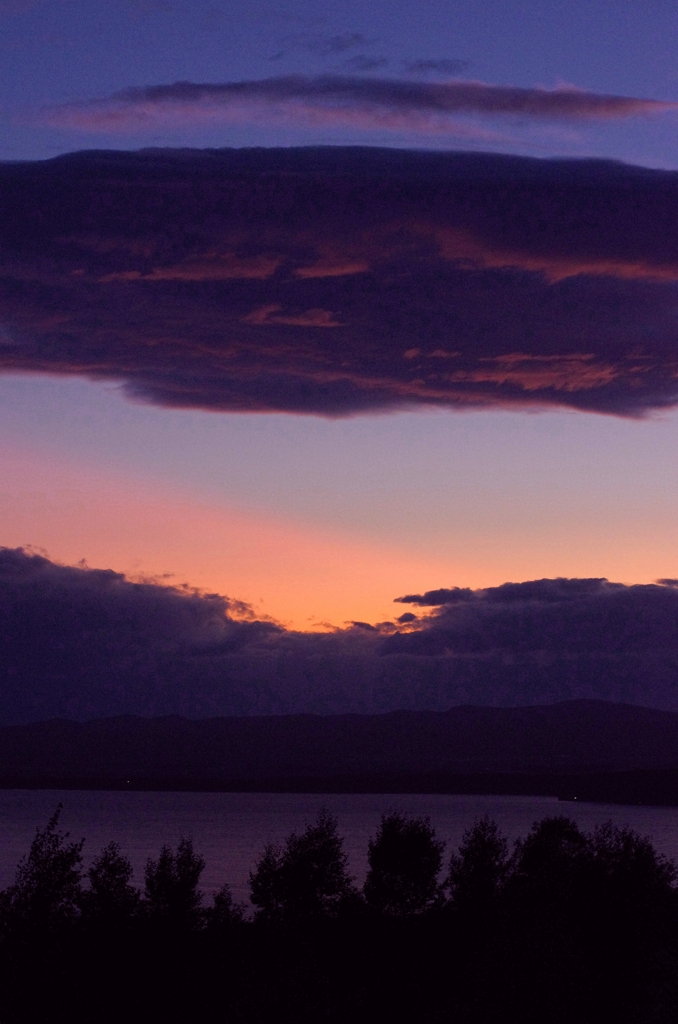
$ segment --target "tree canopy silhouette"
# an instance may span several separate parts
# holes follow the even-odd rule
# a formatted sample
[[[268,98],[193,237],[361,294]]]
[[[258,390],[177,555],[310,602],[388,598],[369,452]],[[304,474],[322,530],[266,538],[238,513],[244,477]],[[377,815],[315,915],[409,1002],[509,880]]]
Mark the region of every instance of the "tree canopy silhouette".
[[[46,826],[38,829],[28,853],[18,864],[15,884],[4,892],[4,919],[11,928],[39,932],[46,932],[74,922],[78,917],[81,901],[81,870],[84,839],[77,842],[69,841],[69,833],[60,831],[58,825],[62,807],[60,803]]]
[[[228,929],[233,925],[242,923],[244,916],[244,905],[235,901],[230,886],[225,882],[214,895],[212,905],[206,912],[206,920],[208,928],[214,932],[221,932]]]
[[[440,902],[442,891],[438,881],[445,843],[438,840],[428,818],[409,818],[396,811],[383,815],[377,836],[368,843],[368,858],[369,868],[364,887],[365,902],[373,909],[388,915],[403,916],[422,913]]]
[[[275,1020],[297,1024],[335,1024],[360,1019],[522,1024],[674,1024],[678,1017],[678,892],[676,866],[657,853],[650,839],[610,823],[586,832],[566,816],[544,818],[510,849],[506,839],[488,817],[473,822],[450,859],[448,876],[440,883],[443,847],[428,819],[392,811],[384,815],[368,846],[368,873],[362,894],[354,886],[336,819],[325,809],[305,829],[266,847],[249,878],[254,921],[224,883],[206,908],[199,885],[205,863],[186,837],[147,861],[143,893],[134,886],[131,864],[116,843],[106,845],[83,875],[82,846],[59,829],[60,806],[44,828],[39,828],[14,882],[0,897],[0,1021],[4,1024],[34,1024],[36,1020],[67,1024],[136,1024],[160,1018],[169,1024],[220,1017],[246,1024]]]
[[[500,832],[496,823],[485,816],[465,832],[458,852],[451,855],[448,878],[446,884],[453,906],[461,910],[471,910],[475,913],[486,911],[494,904],[506,879],[509,867],[507,840]]]
[[[333,916],[354,896],[353,879],[347,872],[348,859],[343,847],[343,840],[337,833],[337,820],[325,808],[319,812],[315,825],[309,825],[302,834],[291,833],[283,847],[269,843],[250,878],[251,901],[257,909],[257,918],[265,920],[286,919],[309,919]]]
[[[110,927],[122,924],[134,916],[139,910],[141,903],[141,896],[139,891],[131,882],[133,871],[130,861],[121,854],[119,843],[111,842],[101,852],[87,871],[89,889],[85,890],[81,897],[84,917],[88,921],[94,922],[99,926]]]
[[[182,928],[195,928],[201,922],[203,896],[198,887],[205,864],[204,858],[194,852],[192,840],[188,838],[181,838],[175,854],[168,845],[163,846],[157,860],[149,859],[146,864],[144,897],[147,914],[156,923]]]

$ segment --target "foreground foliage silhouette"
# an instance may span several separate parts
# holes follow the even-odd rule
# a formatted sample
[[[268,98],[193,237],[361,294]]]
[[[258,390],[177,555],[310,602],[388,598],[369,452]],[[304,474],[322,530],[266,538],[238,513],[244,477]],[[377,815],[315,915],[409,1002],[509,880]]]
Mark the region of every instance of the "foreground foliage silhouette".
[[[268,845],[254,872],[250,873],[251,901],[257,909],[256,920],[272,921],[289,920],[317,920],[338,915],[358,894],[347,871],[347,856],[343,850],[343,843],[337,832],[337,821],[324,809],[319,812],[317,822],[300,835],[293,833],[288,837],[283,847]]]
[[[384,914],[403,917],[432,909],[442,894],[438,879],[442,866],[442,857],[445,844],[437,839],[428,819],[409,819],[396,811],[383,816],[378,833],[368,844],[368,860],[369,868],[364,887],[364,896],[369,907]]]
[[[229,1021],[253,1024],[271,1021],[300,1024],[351,1020],[486,1023],[497,1022],[662,1024],[678,1020],[678,895],[675,865],[658,855],[649,840],[610,823],[586,834],[568,817],[545,817],[511,848],[495,823],[487,818],[474,822],[444,866],[444,847],[428,820],[389,812],[368,847],[368,875],[361,891],[350,874],[336,819],[324,809],[307,829],[265,849],[250,876],[251,909],[237,903],[225,884],[207,906],[199,884],[205,864],[188,837],[146,862],[143,890],[134,886],[131,863],[112,842],[83,871],[83,843],[59,829],[60,806],[19,863],[15,882],[0,895],[0,1022],[12,1022]]]

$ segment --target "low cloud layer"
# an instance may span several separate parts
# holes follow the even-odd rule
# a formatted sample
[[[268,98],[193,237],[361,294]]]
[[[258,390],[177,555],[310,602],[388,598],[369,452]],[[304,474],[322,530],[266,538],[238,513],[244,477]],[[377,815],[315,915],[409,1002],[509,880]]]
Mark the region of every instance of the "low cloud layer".
[[[602,580],[541,580],[475,591],[463,601],[443,603],[454,589],[408,598],[415,605],[435,602],[439,610],[422,617],[408,611],[389,624],[360,623],[325,634],[290,632],[270,622],[256,621],[246,607],[219,596],[127,580],[115,572],[57,565],[44,557],[19,550],[0,549],[0,725],[60,717],[84,720],[121,714],[207,716],[298,713],[383,712],[401,708],[439,710],[462,704],[506,706],[529,705],[586,697],[678,710],[678,589],[673,585],[626,586]]]
[[[336,416],[425,405],[451,407],[561,406],[634,416],[678,402],[678,174],[598,161],[546,161],[478,154],[450,154],[352,148],[313,148],[277,150],[91,152],[36,163],[0,164],[0,372],[32,371],[121,381],[132,398],[165,406],[253,412],[281,411]]]
[[[412,595],[398,600],[414,605],[438,607],[438,611],[420,622],[420,628],[392,635],[384,642],[383,651],[432,655],[448,652],[458,654],[485,654],[502,650],[514,656],[538,651],[630,654],[642,651],[672,650],[678,654],[678,592],[671,581],[659,581],[654,585],[627,586],[604,579],[547,579],[518,583],[508,583],[484,590],[443,589],[422,595]]]
[[[334,125],[343,123],[367,129],[381,128],[442,133],[458,126],[446,122],[453,115],[473,115],[573,121],[603,120],[658,114],[678,108],[674,102],[605,94],[572,88],[543,89],[491,85],[476,81],[421,82],[392,78],[328,75],[310,76],[293,75],[246,81],[218,83],[184,82],[128,89],[101,100],[55,106],[44,110],[41,119],[53,126],[85,131],[106,132],[155,130],[158,121],[190,124],[206,120],[241,121],[260,117]],[[326,40],[326,53],[341,54],[364,40],[357,33]],[[409,66],[408,71],[421,73],[445,67],[447,62],[419,61]]]

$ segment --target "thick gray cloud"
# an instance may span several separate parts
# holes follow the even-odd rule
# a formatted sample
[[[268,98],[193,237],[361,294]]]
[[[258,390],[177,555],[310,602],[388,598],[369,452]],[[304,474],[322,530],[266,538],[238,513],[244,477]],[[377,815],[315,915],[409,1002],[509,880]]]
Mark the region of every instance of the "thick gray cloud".
[[[678,710],[678,588],[658,585],[628,587],[603,580],[542,580],[475,591],[467,601],[441,605],[432,615],[418,619],[412,612],[376,627],[362,621],[328,634],[291,632],[253,618],[246,608],[223,597],[128,580],[111,571],[57,565],[46,558],[18,550],[0,549],[0,724],[60,717],[83,719],[123,714],[207,716],[299,713],[382,712],[400,708],[441,710],[462,704],[517,706],[586,697]]]
[[[557,578],[518,583],[507,583],[494,588],[473,591],[469,588],[443,588],[419,594],[405,595],[394,600],[399,603],[418,605],[424,607],[438,607],[472,602],[504,604],[534,600],[542,603],[560,602],[615,592],[626,589],[622,584],[612,584],[604,578],[578,579]],[[672,585],[675,581],[664,579],[655,581],[662,586]]]
[[[678,402],[678,174],[598,161],[545,161],[467,153],[433,153],[354,148],[311,148],[275,150],[83,152],[43,162],[0,164],[0,372],[27,371],[120,380],[133,398],[166,406],[254,412],[284,411],[334,416],[428,405],[455,408],[553,405],[633,416]]]
[[[401,599],[413,604],[438,606],[438,610],[416,631],[391,635],[383,642],[383,652],[406,652],[431,655],[446,652],[461,654],[505,651],[514,655],[537,651],[564,652],[607,652],[616,654],[656,650],[671,650],[678,654],[678,593],[675,587],[663,584],[627,586],[599,578],[587,579],[546,579],[505,585],[476,591],[459,591],[463,601],[456,597],[455,590],[443,590]]]
[[[218,595],[201,595],[186,589],[166,587],[151,582],[135,583],[112,571],[58,565],[39,555],[4,548],[0,549],[0,678],[0,719],[39,719],[54,716],[89,716],[146,701],[167,691],[173,669],[184,665],[182,685],[191,681],[187,667],[205,657],[221,657],[276,631],[274,624],[253,620],[246,607]]]

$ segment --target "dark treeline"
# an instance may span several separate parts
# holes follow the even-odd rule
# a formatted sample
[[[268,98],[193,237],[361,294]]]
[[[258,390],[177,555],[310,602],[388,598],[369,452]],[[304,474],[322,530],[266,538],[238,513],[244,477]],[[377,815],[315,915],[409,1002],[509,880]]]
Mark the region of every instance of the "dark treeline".
[[[678,1019],[678,879],[674,864],[657,854],[650,840],[608,823],[587,834],[567,817],[545,817],[511,848],[492,820],[478,819],[449,858],[427,819],[388,813],[368,846],[368,877],[361,890],[351,876],[335,818],[324,810],[306,830],[264,850],[250,876],[250,907],[236,903],[227,884],[207,903],[199,887],[204,861],[187,837],[146,863],[143,889],[133,885],[131,864],[113,842],[84,871],[82,844],[60,830],[58,809],[18,866],[15,883],[0,894],[0,1022],[49,1021],[90,1022],[136,1021],[239,1022],[451,1021],[473,1024],[507,1021],[558,1024],[609,1021],[660,1024]]]

